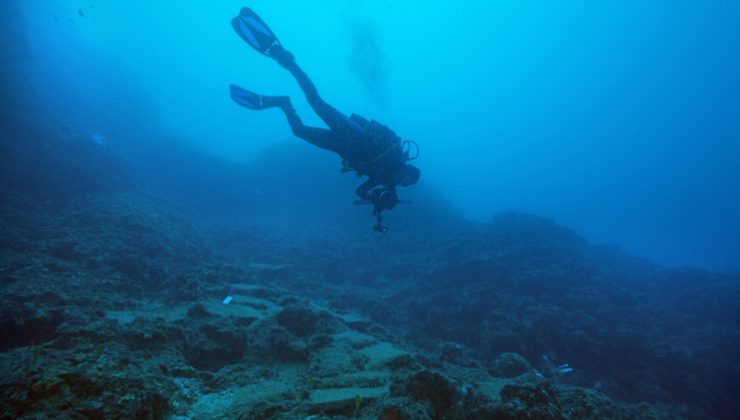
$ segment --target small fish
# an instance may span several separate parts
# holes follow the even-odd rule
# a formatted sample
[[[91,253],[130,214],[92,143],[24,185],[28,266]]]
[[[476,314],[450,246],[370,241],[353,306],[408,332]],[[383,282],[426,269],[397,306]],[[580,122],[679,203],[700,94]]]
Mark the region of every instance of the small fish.
[[[558,366],[555,370],[558,374],[563,375],[571,372],[574,370],[568,365],[570,364],[565,364]]]
[[[31,360],[31,365],[34,366],[41,356],[44,349],[40,346],[34,346],[32,355]]]
[[[78,9],[77,13],[78,13],[79,16],[84,17],[85,17],[85,15],[83,11],[81,10],[83,9]]]

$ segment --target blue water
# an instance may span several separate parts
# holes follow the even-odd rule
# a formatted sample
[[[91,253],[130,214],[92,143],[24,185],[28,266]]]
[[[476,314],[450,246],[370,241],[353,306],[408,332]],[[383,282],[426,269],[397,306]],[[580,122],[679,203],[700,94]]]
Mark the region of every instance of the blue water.
[[[269,412],[300,419],[324,411],[360,418],[498,417],[511,408],[511,417],[737,418],[740,344],[740,77],[740,6],[732,2],[582,2],[466,1],[449,3],[329,0],[306,2],[271,0],[202,2],[61,0],[7,0],[0,8],[0,259],[0,367],[0,414],[15,417],[79,415],[160,418],[166,414],[210,418],[209,410],[232,406],[231,417],[266,418]],[[254,111],[238,106],[228,95],[232,83],[265,95],[288,95],[305,124],[324,128],[291,74],[244,43],[229,24],[242,6],[252,7],[266,20],[331,106],[380,121],[420,146],[421,182],[397,191],[408,204],[383,212],[387,234],[374,233],[372,207],[353,204],[361,177],[340,173],[340,157],[294,136],[280,109]],[[316,406],[314,397],[339,386],[352,397],[342,412]],[[354,387],[390,385],[383,397],[358,408]],[[407,349],[377,371],[368,361],[392,345]],[[358,333],[374,338],[376,351],[351,338]]]
[[[616,244],[633,253],[666,265],[695,265],[716,270],[740,270],[740,77],[740,3],[687,1],[541,2],[467,0],[455,2],[403,1],[317,1],[254,0],[248,4],[264,18],[314,81],[325,99],[343,112],[363,114],[388,124],[403,137],[416,140],[421,147],[422,184],[437,190],[469,219],[482,221],[503,210],[516,210],[549,217],[598,243]],[[158,135],[173,138],[234,162],[251,162],[261,151],[283,140],[296,141],[279,111],[250,112],[230,102],[227,85],[235,83],[264,94],[290,95],[305,123],[321,126],[289,74],[245,45],[228,25],[244,1],[192,2],[160,1],[26,0],[23,5],[30,43],[26,57],[37,97],[74,130],[84,132],[121,150],[132,149],[136,140]]]

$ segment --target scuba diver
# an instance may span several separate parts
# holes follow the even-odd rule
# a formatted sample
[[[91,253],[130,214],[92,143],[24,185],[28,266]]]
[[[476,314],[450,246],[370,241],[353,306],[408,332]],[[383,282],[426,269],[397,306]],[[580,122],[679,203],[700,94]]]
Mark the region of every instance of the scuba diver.
[[[268,26],[250,8],[242,8],[239,15],[231,20],[232,26],[239,36],[258,52],[274,60],[293,75],[314,111],[330,129],[310,127],[303,124],[288,96],[263,96],[234,85],[230,86],[231,97],[237,104],[252,110],[279,108],[283,111],[294,135],[316,146],[339,154],[342,159],[342,174],[353,170],[360,176],[368,176],[367,180],[358,187],[356,193],[360,198],[354,204],[372,204],[377,223],[373,230],[386,233],[387,229],[383,224],[382,211],[393,209],[396,205],[410,202],[399,199],[395,190],[396,186],[411,186],[419,180],[420,169],[405,163],[418,157],[418,147],[415,142],[400,139],[388,126],[355,114],[348,117],[338,111],[322,99],[313,83],[295,61],[294,56],[283,47]]]

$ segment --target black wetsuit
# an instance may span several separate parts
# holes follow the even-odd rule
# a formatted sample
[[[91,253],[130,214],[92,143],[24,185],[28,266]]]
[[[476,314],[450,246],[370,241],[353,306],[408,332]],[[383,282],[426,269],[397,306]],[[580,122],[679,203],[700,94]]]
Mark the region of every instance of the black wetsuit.
[[[286,101],[281,107],[285,114],[294,135],[318,147],[335,152],[341,156],[345,164],[360,175],[365,175],[369,177],[356,191],[357,195],[364,200],[372,200],[371,191],[377,187],[382,187],[392,191],[401,183],[402,170],[407,157],[401,150],[400,139],[389,147],[387,142],[378,142],[376,138],[381,137],[376,131],[386,130],[381,135],[388,136],[396,136],[390,129],[375,122],[368,121],[359,116],[348,117],[337,110],[321,98],[316,87],[306,74],[290,56],[290,59],[279,60],[280,65],[289,70],[300,86],[313,110],[330,129],[305,126],[290,102]]]

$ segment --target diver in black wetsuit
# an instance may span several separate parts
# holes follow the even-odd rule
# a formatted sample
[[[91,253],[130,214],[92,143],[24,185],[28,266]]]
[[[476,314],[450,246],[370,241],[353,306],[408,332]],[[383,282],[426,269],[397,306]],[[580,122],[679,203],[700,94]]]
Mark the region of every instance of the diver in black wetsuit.
[[[368,176],[367,180],[357,188],[356,193],[361,199],[374,204],[373,213],[377,219],[376,230],[385,232],[386,228],[382,225],[382,212],[395,207],[400,202],[395,191],[396,185],[407,186],[417,183],[420,173],[419,169],[406,163],[417,156],[409,156],[411,147],[416,143],[402,140],[389,128],[375,121],[370,121],[356,114],[347,117],[322,99],[313,83],[297,64],[292,54],[284,49],[270,29],[251,9],[243,8],[239,16],[232,20],[232,25],[239,35],[251,46],[261,53],[275,60],[292,74],[300,86],[313,110],[325,122],[329,129],[311,127],[304,125],[287,96],[263,96],[232,85],[231,96],[239,105],[256,110],[278,107],[284,112],[294,135],[314,145],[339,154],[343,160],[342,172],[355,171],[360,176]]]

